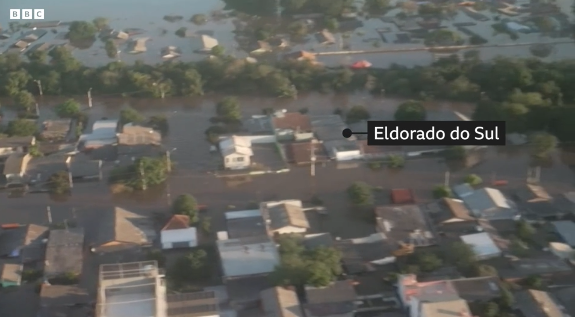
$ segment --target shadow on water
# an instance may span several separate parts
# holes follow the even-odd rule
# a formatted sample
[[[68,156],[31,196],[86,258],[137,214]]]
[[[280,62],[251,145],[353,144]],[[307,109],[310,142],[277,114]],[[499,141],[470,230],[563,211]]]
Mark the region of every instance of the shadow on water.
[[[163,185],[153,186],[144,191],[139,191],[116,193],[112,194],[112,202],[116,204],[127,203],[134,203],[134,202],[146,204],[155,203],[159,202],[162,199],[166,199],[166,192],[167,188],[166,184],[161,184]]]
[[[56,202],[62,203],[66,202],[70,199],[71,195],[70,193],[64,194],[53,194],[51,193],[48,195],[51,201]]]

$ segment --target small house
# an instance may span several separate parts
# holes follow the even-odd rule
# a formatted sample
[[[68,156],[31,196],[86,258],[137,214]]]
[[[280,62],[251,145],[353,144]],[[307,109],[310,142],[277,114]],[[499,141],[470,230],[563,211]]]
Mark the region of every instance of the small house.
[[[194,51],[194,52],[201,53],[210,53],[211,51],[214,47],[219,45],[218,40],[208,35],[201,35],[195,38],[192,38],[192,44]]]
[[[227,169],[243,169],[251,167],[251,157],[253,156],[253,152],[251,146],[251,141],[245,138],[238,136],[232,136],[224,139],[220,141],[219,146],[224,162],[224,167]]]
[[[150,153],[161,145],[162,137],[160,133],[149,127],[140,126],[131,124],[127,124],[122,128],[122,132],[117,134],[117,151],[118,155],[134,155]]]
[[[29,162],[32,158],[32,156],[28,154],[20,153],[14,153],[9,156],[6,160],[3,171],[3,175],[5,176],[7,185],[22,185],[26,183],[26,181],[24,178]]]
[[[37,144],[34,136],[30,136],[28,137],[14,137],[0,138],[0,158],[5,158],[14,153],[27,153],[30,146]]]
[[[353,285],[353,281],[349,280],[343,280],[341,281],[336,281],[325,287],[315,287],[307,286],[305,289],[305,299],[302,306],[306,316],[311,317],[337,316],[340,317],[353,317],[358,308],[356,307],[357,295]]]
[[[315,62],[316,60],[316,54],[305,51],[296,51],[298,52],[293,52],[285,55],[284,58],[288,60],[300,61],[304,61]]]
[[[53,48],[53,45],[48,43],[39,43],[31,47],[27,52],[27,54],[29,54],[36,51],[41,52],[47,52]]]
[[[271,118],[272,123],[276,136],[279,141],[286,140],[302,141],[311,140],[314,136],[312,129],[311,122],[307,115],[296,112],[287,113],[284,109],[281,111],[276,111]]]
[[[492,238],[489,233],[485,232],[478,233],[465,235],[460,236],[460,238],[465,244],[470,245],[476,256],[477,260],[484,260],[495,257],[498,257],[502,255],[502,251],[497,245]]]
[[[195,227],[189,227],[190,218],[186,215],[173,215],[166,224],[160,231],[162,249],[190,248],[198,246],[197,235],[197,231]]]
[[[507,199],[501,191],[493,188],[484,188],[463,194],[460,198],[467,206],[473,216],[491,221],[496,220],[515,220],[519,218],[519,215],[515,204],[511,200]]]
[[[271,235],[275,235],[295,233],[303,233],[310,229],[310,225],[308,221],[305,213],[302,207],[302,202],[298,200],[284,200],[286,201],[266,202],[261,204],[260,208],[264,220],[265,220],[268,232]]]
[[[135,39],[128,44],[128,52],[133,54],[137,54],[146,52],[147,50],[146,43],[148,40],[148,38],[138,38],[140,39]]]
[[[66,162],[68,169],[73,179],[90,180],[102,180],[102,160],[91,160],[86,157],[78,156],[71,156],[67,158]]]
[[[168,46],[161,49],[161,54],[162,58],[166,59],[170,59],[175,58],[181,56],[181,51],[178,47],[174,46]]]
[[[7,228],[3,226],[3,228],[0,232],[0,257],[7,258],[19,258],[22,263],[30,263],[43,260],[44,250],[44,241],[48,234],[48,227],[40,226],[33,224],[27,225],[16,225],[16,227]]]
[[[71,274],[77,276],[82,274],[84,253],[84,230],[81,228],[70,228],[66,229],[51,230],[49,236],[46,249],[44,274],[45,278],[49,279]]]
[[[315,35],[319,43],[325,45],[335,44],[336,42],[336,40],[333,34],[327,30],[325,29]]]
[[[102,252],[115,251],[136,248],[146,247],[150,246],[156,237],[156,232],[151,221],[148,217],[136,214],[122,208],[116,207],[113,211],[103,213],[101,218],[99,234],[93,247],[93,251],[98,252]]]
[[[20,40],[13,44],[13,48],[14,48],[22,52],[30,45],[30,43]]]
[[[477,226],[476,219],[471,215],[469,210],[462,200],[450,198],[443,198],[441,200],[426,204],[423,206],[433,225],[435,225],[438,230],[443,231],[449,230],[462,231],[466,231],[473,229]]]
[[[43,140],[54,141],[61,141],[65,140],[69,133],[71,129],[71,125],[72,121],[71,119],[60,119],[56,120],[50,120],[44,121],[42,125],[41,136]]]
[[[275,287],[264,290],[261,293],[262,310],[266,316],[293,317],[305,317],[301,309],[297,294],[294,290],[281,287]]]
[[[253,55],[267,53],[272,51],[270,44],[265,41],[257,41],[253,43],[249,49],[250,54],[255,54]]]
[[[111,33],[111,37],[114,39],[123,40],[127,40],[129,38],[129,34],[125,32],[121,31],[114,31]]]
[[[341,162],[342,161],[348,161],[362,159],[362,155],[361,150],[359,145],[356,141],[344,139],[339,140],[324,141],[323,144],[327,152],[331,159]]]
[[[0,284],[2,287],[19,286],[21,282],[22,265],[14,263],[5,263],[2,265],[0,265]]]

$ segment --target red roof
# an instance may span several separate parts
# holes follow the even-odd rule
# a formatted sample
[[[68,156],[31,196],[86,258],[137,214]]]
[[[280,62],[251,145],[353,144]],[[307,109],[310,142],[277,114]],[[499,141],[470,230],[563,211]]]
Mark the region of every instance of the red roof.
[[[162,229],[162,231],[166,230],[170,230],[185,229],[189,228],[189,216],[185,215],[173,215],[170,219]]]
[[[415,203],[415,202],[412,191],[408,189],[393,189],[391,195],[391,199],[393,204],[411,204]]]
[[[372,65],[371,63],[365,60],[361,60],[356,62],[351,65],[351,68],[358,69],[362,69],[371,67]]]

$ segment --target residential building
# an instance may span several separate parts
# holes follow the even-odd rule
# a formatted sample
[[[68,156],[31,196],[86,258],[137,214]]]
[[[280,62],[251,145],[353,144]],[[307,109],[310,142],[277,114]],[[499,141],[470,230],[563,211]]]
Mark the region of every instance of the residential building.
[[[533,184],[527,184],[522,187],[516,190],[514,194],[514,198],[518,199],[518,202],[525,203],[532,203],[552,200],[552,197],[548,193],[542,186]]]
[[[310,226],[303,208],[302,207],[302,202],[298,200],[283,200],[285,201],[265,202],[260,204],[260,209],[268,231],[269,235],[277,235],[295,233],[305,233],[310,227]]]
[[[35,29],[37,30],[33,30],[26,33],[21,37],[21,40],[30,43],[32,43],[38,40],[47,34],[49,32],[46,30],[41,30]]]
[[[218,299],[215,293],[211,291],[169,294],[166,293],[165,278],[159,269],[156,261],[148,261],[144,262],[138,262],[100,265],[96,310],[95,317],[126,317],[135,316],[174,317],[219,317]]]
[[[395,260],[392,247],[387,243],[385,234],[378,233],[365,237],[361,238],[338,240],[333,243],[334,247],[342,253],[342,264],[347,274],[357,274],[365,272],[369,272],[377,270],[378,266],[393,263]],[[310,245],[314,240],[309,238],[305,241],[305,245]]]
[[[410,204],[414,204],[416,203],[414,195],[412,190],[408,189],[392,189],[391,192],[391,200],[392,204],[403,205]]]
[[[575,247],[575,223],[571,221],[554,221],[550,223],[561,240],[573,248]]]
[[[314,136],[312,129],[310,119],[307,115],[296,112],[288,113],[284,110],[280,111],[276,111],[271,117],[271,122],[277,138],[280,141],[302,141],[311,140]]]
[[[24,178],[29,162],[32,158],[31,154],[17,153],[9,155],[4,164],[3,174],[5,177],[7,186],[14,185],[22,185],[26,183],[26,181]]]
[[[208,35],[203,34],[191,39],[194,52],[199,53],[210,53],[212,49],[213,48],[219,45],[219,43],[217,39],[213,37]]]
[[[131,41],[128,45],[128,52],[133,54],[137,54],[146,52],[147,50],[146,44],[149,39],[150,38],[139,38]]]
[[[347,126],[339,115],[324,115],[320,116],[315,116],[310,118],[311,120],[312,128],[317,138],[318,139],[323,142],[332,141],[345,141],[342,136],[342,132]],[[346,140],[355,141],[357,137],[353,136]]]
[[[358,299],[352,281],[348,280],[344,280],[342,281],[336,281],[325,287],[313,287],[307,286],[305,289],[305,300],[302,306],[307,317],[353,317],[357,309],[355,302]]]
[[[228,295],[228,303],[230,307],[238,311],[249,311],[260,312],[262,305],[261,292],[276,286],[271,283],[268,275],[258,275],[254,276],[245,276],[227,280],[225,283],[226,291]],[[249,314],[246,316],[253,316]]]
[[[315,35],[319,43],[325,45],[334,44],[336,43],[336,39],[332,33],[325,29]]]
[[[248,50],[250,54],[256,55],[261,54],[268,53],[272,51],[270,44],[265,41],[255,41],[249,48]]]
[[[250,238],[253,242],[256,238],[264,242],[268,242],[269,238],[264,218],[260,209],[253,209],[255,210],[250,210],[227,212],[225,214],[227,230],[226,236],[231,239],[241,239]]]
[[[491,221],[498,220],[516,220],[520,217],[517,209],[515,203],[505,197],[503,193],[500,190],[492,188],[484,188],[465,193],[459,195],[460,199],[465,203],[473,216]]]
[[[47,52],[51,50],[54,46],[52,44],[48,43],[38,43],[30,48],[29,50],[28,48],[27,54],[29,54],[36,51],[41,52]]]
[[[110,212],[103,212],[100,221],[100,229],[98,232],[98,237],[95,243],[92,247],[93,251],[98,252],[106,252],[126,249],[147,247],[151,246],[156,236],[152,221],[148,217],[136,214],[120,207],[116,207]]]
[[[415,300],[410,304],[409,315],[411,317],[447,317],[456,315],[463,317],[472,316],[468,303],[462,299],[456,299],[452,300],[441,300],[437,301],[421,300]]]
[[[443,198],[439,200],[431,203],[420,205],[424,212],[430,219],[433,225],[436,226],[437,230],[442,232],[451,231],[456,231],[465,232],[469,231],[477,226],[476,219],[471,215],[469,210],[462,200],[450,198]]]
[[[430,246],[436,244],[436,239],[435,234],[431,231],[425,218],[419,206],[417,205],[405,205],[401,206],[377,206],[375,212],[376,216],[377,230],[385,235],[388,243],[395,248],[402,248],[407,246],[422,247]]]
[[[49,236],[46,249],[44,276],[48,279],[59,277],[65,274],[72,274],[78,277],[82,272],[84,247],[84,230],[80,228],[72,228],[68,229],[51,230]]]
[[[466,244],[471,246],[478,260],[483,260],[495,257],[498,257],[502,255],[502,251],[500,249],[493,240],[491,236],[486,232],[464,235],[460,236],[460,239]]]
[[[236,278],[262,275],[266,275],[274,270],[279,263],[280,257],[275,244],[270,241],[266,242],[257,241],[257,243],[253,243],[249,238],[244,239],[239,239],[217,240],[218,251],[220,256],[224,281]]]
[[[129,39],[129,34],[125,32],[117,30],[118,31],[113,31],[111,34],[112,39],[125,40]]]
[[[288,60],[301,61],[306,61],[314,63],[316,62],[316,55],[313,53],[305,51],[295,51],[297,52],[290,53],[285,55],[284,58]]]
[[[48,235],[48,228],[46,227],[33,224],[18,226],[16,228],[4,229],[0,232],[0,257],[13,258],[20,258],[22,263],[29,263],[43,260],[45,244],[45,240]]]
[[[318,142],[310,141],[312,142],[295,142],[287,144],[286,147],[287,156],[290,162],[297,165],[308,165],[314,163],[316,164],[326,162],[330,160],[329,156],[328,156],[322,143]]]
[[[98,148],[104,146],[115,144],[117,142],[117,138],[116,131],[117,133],[118,120],[99,120],[93,123],[92,129],[92,133],[88,134],[81,135],[79,139],[79,146],[78,146],[80,150],[89,150]]]
[[[265,315],[265,316],[284,317],[305,317],[302,311],[298,297],[294,290],[280,287],[272,287],[261,292],[262,309]]]
[[[576,299],[575,292],[575,288],[573,285],[568,287],[556,288],[550,291],[553,295],[564,308],[568,315],[574,317],[575,315],[575,297]]]
[[[40,288],[40,297],[37,317],[58,317],[62,316],[73,317],[90,316],[93,312],[93,300],[86,289],[84,289],[78,286],[41,284]]]
[[[552,294],[544,291],[529,289],[530,290],[525,290],[515,293],[516,304],[517,308],[520,312],[522,317],[565,317],[567,313],[564,308]]]
[[[74,180],[102,180],[102,160],[91,160],[87,157],[80,154],[73,156],[69,156],[66,160],[67,167],[69,172]]]
[[[386,159],[391,156],[404,156],[403,150],[401,146],[369,146],[366,139],[360,138],[365,136],[363,135],[357,136],[359,145],[364,159],[369,161],[376,160],[374,161],[382,160]],[[351,127],[353,131],[357,130]]]
[[[175,58],[181,56],[182,52],[181,51],[178,47],[174,46],[169,46],[162,48],[160,53],[163,59],[170,59]]]
[[[160,231],[162,249],[189,248],[195,247],[198,245],[197,232],[197,228],[189,226],[190,220],[189,216],[185,215],[173,215],[166,224]]]
[[[59,119],[57,120],[48,120],[43,122],[42,126],[42,130],[40,134],[43,140],[52,141],[64,141],[68,135],[71,129],[72,119]]]
[[[533,275],[538,275],[543,279],[549,281],[549,285],[553,286],[557,285],[555,281],[559,281],[561,286],[566,286],[567,281],[574,281],[574,268],[568,264],[564,260],[551,255],[552,256],[546,257],[515,259],[506,258],[506,264],[495,266],[501,278],[505,281],[512,282],[516,282]]]
[[[162,135],[157,131],[151,128],[147,127],[130,124],[128,124],[122,127],[122,132],[117,134],[117,155],[145,155],[159,149],[162,142]]]
[[[0,138],[0,159],[5,158],[12,154],[17,153],[27,153],[30,147],[36,144],[36,139],[32,136],[28,137],[12,137]]]
[[[232,136],[224,139],[220,141],[219,146],[224,162],[224,166],[226,169],[230,169],[234,170],[239,169],[245,169],[251,167],[251,158],[254,154],[251,147],[251,141],[247,139],[243,138],[239,136]]]
[[[30,43],[25,41],[19,40],[13,44],[12,47],[13,48],[17,51],[22,52],[27,49],[30,44]]]
[[[21,282],[22,277],[21,276],[23,268],[22,264],[10,263],[5,263],[0,265],[0,286],[2,287],[19,286]]]
[[[342,139],[338,140],[322,141],[326,151],[331,159],[338,161],[345,161],[358,160],[363,158],[362,153],[359,145],[356,141],[347,139]]]

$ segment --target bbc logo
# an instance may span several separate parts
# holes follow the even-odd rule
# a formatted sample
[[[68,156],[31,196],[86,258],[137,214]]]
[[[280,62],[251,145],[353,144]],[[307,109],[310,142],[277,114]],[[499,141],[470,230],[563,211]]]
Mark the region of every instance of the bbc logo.
[[[13,20],[28,19],[43,20],[44,18],[44,9],[10,9],[10,19]]]

